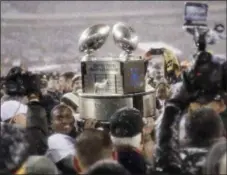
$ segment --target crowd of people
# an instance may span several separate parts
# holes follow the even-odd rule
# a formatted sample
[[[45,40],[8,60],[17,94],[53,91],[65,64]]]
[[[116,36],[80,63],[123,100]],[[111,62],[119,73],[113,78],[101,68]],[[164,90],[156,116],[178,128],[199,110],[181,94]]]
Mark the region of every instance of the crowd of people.
[[[188,102],[186,95],[193,96],[194,93],[182,94],[182,78],[175,78],[174,84],[164,80],[159,76],[146,76],[151,79],[147,82],[156,89],[156,116],[144,118],[138,109],[126,107],[120,109],[113,113],[106,125],[90,119],[84,119],[79,112],[79,94],[82,90],[81,74],[73,72],[57,73],[47,73],[33,74],[20,67],[13,67],[1,81],[1,122],[0,173],[27,174],[86,174],[90,175],[107,174],[122,174],[126,175],[135,174],[159,174],[164,175],[179,174],[184,175],[227,174],[226,167],[226,158],[227,98],[226,92],[218,94],[209,94],[205,99],[198,98]],[[181,71],[188,71],[192,65],[182,64]],[[226,76],[226,67],[224,67],[224,76]],[[146,57],[152,57],[149,53]]]
[[[170,2],[161,5],[157,2],[152,4],[152,8],[148,3],[119,1],[115,3],[89,2],[43,2],[39,1],[27,3],[4,1],[1,5],[2,16],[1,79],[1,100],[0,129],[1,134],[0,149],[0,174],[40,174],[105,175],[135,175],[139,174],[150,175],[227,175],[226,163],[227,155],[227,72],[226,58],[216,58],[210,53],[203,51],[194,56],[194,62],[184,61],[178,64],[178,60],[172,64],[169,72],[161,72],[162,66],[152,62],[153,52],[148,50],[144,55],[146,66],[148,66],[144,82],[155,89],[156,95],[156,115],[145,118],[138,109],[126,107],[120,108],[109,117],[109,121],[100,121],[80,116],[80,94],[82,90],[82,76],[80,72],[69,72],[78,68],[68,63],[79,63],[81,59],[78,53],[78,37],[80,33],[87,25],[100,22],[99,18],[90,19],[82,14],[97,12],[103,13],[102,17],[109,14],[111,18],[105,18],[105,23],[113,24],[117,21],[126,21],[139,27],[135,30],[140,34],[141,40],[161,40],[179,45],[182,50],[191,56],[191,46],[181,29],[176,30],[177,22],[182,20],[177,11],[182,8],[181,4]],[[72,20],[60,19],[39,21],[42,19],[30,20],[24,19],[17,16],[28,13],[37,15],[66,13],[70,14],[76,12],[79,16]],[[59,72],[29,72],[26,67],[31,69],[43,66],[57,64],[60,68]],[[111,43],[106,43],[106,48],[102,50],[104,54],[119,52]],[[169,14],[155,15],[155,9],[161,12],[171,8]],[[134,11],[139,8],[145,12],[134,16]],[[12,67],[19,62],[26,65]],[[115,17],[109,12],[116,10]],[[215,62],[210,64],[211,57]],[[122,15],[127,10],[128,15]],[[222,15],[215,18],[222,19]]]

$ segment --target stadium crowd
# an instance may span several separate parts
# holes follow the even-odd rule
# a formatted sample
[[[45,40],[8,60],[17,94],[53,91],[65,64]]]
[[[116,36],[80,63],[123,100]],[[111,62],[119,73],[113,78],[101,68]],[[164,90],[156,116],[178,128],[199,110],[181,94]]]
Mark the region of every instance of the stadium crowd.
[[[206,174],[226,174],[226,139],[227,103],[226,94],[220,95],[215,94],[212,98],[205,98],[205,102],[199,101],[192,102],[175,122],[170,122],[176,114],[174,110],[167,109],[168,104],[174,96],[176,85],[183,82],[179,78],[174,86],[160,79],[160,74],[154,78],[159,81],[155,82],[152,78],[147,82],[156,89],[156,116],[151,118],[144,118],[138,109],[125,107],[118,110],[110,116],[110,120],[107,127],[101,126],[97,127],[97,123],[87,120],[83,120],[79,113],[79,98],[78,94],[82,91],[81,80],[81,75],[73,72],[66,72],[62,74],[55,73],[25,74],[28,76],[21,76],[27,71],[20,67],[13,67],[2,81],[1,96],[1,156],[0,161],[1,173],[28,174],[125,174],[147,174],[151,175],[156,173],[163,174],[189,174],[193,175]],[[182,63],[181,70],[188,70],[189,67]],[[168,117],[163,117],[163,111],[167,113]],[[14,84],[8,80],[14,80]],[[20,77],[23,81],[19,81]]]

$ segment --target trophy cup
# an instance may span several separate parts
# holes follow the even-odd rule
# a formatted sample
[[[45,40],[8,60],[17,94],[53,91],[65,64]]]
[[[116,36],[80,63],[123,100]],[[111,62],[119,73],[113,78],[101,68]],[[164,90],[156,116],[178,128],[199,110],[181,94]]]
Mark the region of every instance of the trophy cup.
[[[110,27],[108,25],[102,24],[99,24],[95,25],[86,29],[81,35],[81,36],[79,40],[79,51],[82,52],[86,53],[86,54],[82,59],[82,61],[88,61],[94,59],[94,51],[95,51],[101,48],[106,41],[106,40],[108,37],[110,31]]]
[[[108,122],[110,116],[118,109],[126,106],[130,107],[134,107],[140,110],[144,117],[153,116],[155,115],[155,91],[153,88],[148,90],[145,87],[145,75],[146,73],[144,60],[141,57],[133,55],[133,51],[136,50],[138,42],[138,37],[132,28],[123,23],[118,23],[113,26],[112,33],[115,44],[123,50],[123,55],[114,57],[107,56],[94,58],[94,51],[100,48],[105,42],[108,36],[110,29],[107,25],[95,25],[85,30],[79,40],[79,51],[86,53],[81,62],[82,88],[82,92],[79,94],[80,98],[80,114],[85,120],[87,118],[105,122]]]
[[[119,22],[113,26],[112,33],[115,44],[120,47],[123,51],[123,53],[121,53],[120,58],[125,61],[129,60],[133,58],[132,53],[135,49],[136,50],[138,43],[138,37],[136,34],[134,29],[121,22]]]

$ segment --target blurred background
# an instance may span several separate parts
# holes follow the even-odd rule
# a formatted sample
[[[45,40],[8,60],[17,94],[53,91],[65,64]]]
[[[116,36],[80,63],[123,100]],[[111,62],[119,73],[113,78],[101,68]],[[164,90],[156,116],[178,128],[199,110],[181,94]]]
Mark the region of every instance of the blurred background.
[[[98,23],[102,23],[112,25],[119,21],[126,22],[136,30],[141,42],[163,42],[176,48],[182,52],[181,59],[190,59],[195,50],[195,47],[191,36],[182,30],[184,7],[184,1],[91,1],[1,1],[1,74],[5,74],[12,66],[21,63],[32,70],[48,71],[76,71],[80,68],[79,64],[82,54],[78,50],[78,40],[80,35],[86,28]],[[215,23],[222,22],[226,27],[226,1],[203,1],[209,4],[208,23],[212,29]],[[118,47],[114,45],[113,39],[110,37],[105,45],[98,51],[98,55],[104,56],[113,55],[118,55],[121,51]],[[210,48],[214,53],[226,55],[226,41],[219,41],[221,42]],[[141,54],[138,49],[137,54]]]

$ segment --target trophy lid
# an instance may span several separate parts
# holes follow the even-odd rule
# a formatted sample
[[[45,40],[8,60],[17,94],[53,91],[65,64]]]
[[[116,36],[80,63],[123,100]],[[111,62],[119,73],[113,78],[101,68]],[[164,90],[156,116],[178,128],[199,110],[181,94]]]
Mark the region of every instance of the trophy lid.
[[[88,54],[89,54],[95,51],[96,50],[100,49],[103,45],[105,43],[110,31],[110,27],[108,25],[102,24],[98,24],[96,25],[95,25],[86,29],[81,35],[79,41],[79,50],[80,52],[84,52]]]

